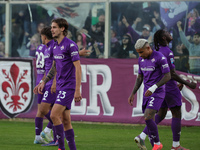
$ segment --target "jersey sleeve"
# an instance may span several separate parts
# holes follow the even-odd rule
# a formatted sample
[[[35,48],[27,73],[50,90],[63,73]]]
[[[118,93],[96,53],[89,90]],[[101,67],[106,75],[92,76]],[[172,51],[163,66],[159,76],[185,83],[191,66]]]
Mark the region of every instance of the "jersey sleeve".
[[[175,68],[174,59],[174,57],[173,52],[170,52],[167,58],[167,61],[169,65],[169,69],[171,70]]]
[[[140,64],[141,58],[139,58],[138,63],[138,74],[143,74],[141,70],[141,65]]]
[[[158,63],[163,74],[170,72],[170,70],[166,57],[162,54],[160,52],[160,58],[158,62]]]
[[[74,43],[70,43],[70,54],[73,62],[79,60],[80,60],[80,58],[78,50],[78,46]]]

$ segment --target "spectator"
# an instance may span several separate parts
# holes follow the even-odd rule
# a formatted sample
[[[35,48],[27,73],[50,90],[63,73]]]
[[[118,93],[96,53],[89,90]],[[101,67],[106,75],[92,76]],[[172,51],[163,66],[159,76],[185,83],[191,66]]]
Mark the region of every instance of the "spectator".
[[[5,43],[1,41],[0,42],[0,57],[5,57]]]
[[[135,48],[134,50],[134,46],[132,42],[131,37],[129,33],[128,33],[124,35],[122,39],[122,45],[120,47],[118,54],[118,58],[137,58],[137,54]]]
[[[116,30],[115,32],[112,28],[111,30],[111,48],[110,57],[115,57],[113,58],[117,57],[118,52],[119,54],[120,44],[116,36]]]
[[[91,51],[90,57],[89,55],[88,58],[104,58],[103,51],[104,53],[104,47],[103,43],[100,43],[95,40],[91,38],[89,43],[88,44],[87,50]]]
[[[187,39],[182,29],[181,24],[183,24],[179,21],[178,20],[177,24],[180,36],[182,42],[189,51],[189,56],[195,56],[200,57],[200,33],[196,32],[193,37],[193,43],[190,43]],[[190,69],[190,73],[200,75],[200,58],[192,58],[194,59],[189,59]]]
[[[189,73],[190,69],[189,62],[189,52],[187,48],[182,44],[180,45],[181,46],[177,45],[177,53],[179,53],[178,59],[175,61],[176,67],[177,65],[176,69],[183,72]]]
[[[16,39],[15,34],[12,33],[11,36],[12,40],[10,41],[12,41],[11,52],[11,57],[19,57],[20,56],[17,50],[18,46],[18,41]],[[6,27],[4,24],[2,31],[3,29],[3,34],[1,35],[0,40],[1,41],[5,43],[5,33]]]
[[[187,31],[187,35],[193,35],[195,32],[195,28],[194,30],[195,26],[196,25],[194,25],[196,21],[199,17],[199,13],[198,12],[195,8],[189,12],[187,16],[188,22]]]
[[[68,38],[72,40],[73,36],[71,31],[69,30],[68,29],[67,38]]]
[[[138,32],[133,29],[129,24],[126,19],[125,16],[124,16],[122,20],[122,21],[125,25],[127,27],[127,31],[131,34],[132,38],[132,43],[135,43],[139,38],[143,38],[148,40],[149,43],[152,43],[153,41],[153,37],[154,36],[150,35],[150,31],[151,29],[150,25],[146,24],[143,26],[143,28],[142,32]]]
[[[83,33],[77,32],[76,41],[76,43],[79,49],[80,50],[84,48],[86,48],[87,45],[86,40],[86,35]]]
[[[44,27],[45,26],[44,23],[39,23],[37,29],[37,33],[36,33],[31,37],[30,42],[27,43],[27,47],[30,51],[29,52],[29,56],[34,57],[35,57],[35,53],[37,48],[41,43],[40,39],[40,35],[41,31]]]

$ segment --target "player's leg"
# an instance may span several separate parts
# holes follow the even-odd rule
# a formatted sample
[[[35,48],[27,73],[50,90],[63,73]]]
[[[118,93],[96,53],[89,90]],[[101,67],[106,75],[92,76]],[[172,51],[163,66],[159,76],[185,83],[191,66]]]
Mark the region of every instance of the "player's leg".
[[[51,103],[46,103],[42,101],[41,104],[40,108],[40,112],[41,112],[43,117],[45,116],[49,121],[48,126],[47,124],[47,128],[46,126],[45,129],[41,132],[41,136],[47,140],[49,142],[53,141],[53,139],[51,135],[51,131],[53,126],[53,123],[50,117],[51,110],[50,112],[51,107]]]
[[[43,125],[43,117],[41,112],[40,111],[40,105],[42,104],[38,104],[38,109],[35,120],[35,135],[36,133],[35,137],[34,144],[46,144],[47,143],[40,135],[41,131],[42,133]]]
[[[63,121],[65,136],[70,150],[76,150],[76,147],[74,137],[74,131],[72,127],[71,122],[70,110],[65,110],[63,114]]]
[[[60,119],[63,114],[64,110],[65,112],[66,107],[67,106],[65,106],[58,104],[55,103],[52,109],[51,114],[50,116],[52,121],[53,121],[53,124],[55,128],[56,136],[58,141],[58,145],[60,150],[65,150],[64,137],[64,129],[61,119]]]
[[[185,150],[189,150],[180,146],[180,142],[181,126],[181,106],[176,106],[171,108],[170,109],[172,113],[172,120],[171,127],[173,135],[173,141],[172,148],[170,149],[174,150],[179,150],[177,149]]]

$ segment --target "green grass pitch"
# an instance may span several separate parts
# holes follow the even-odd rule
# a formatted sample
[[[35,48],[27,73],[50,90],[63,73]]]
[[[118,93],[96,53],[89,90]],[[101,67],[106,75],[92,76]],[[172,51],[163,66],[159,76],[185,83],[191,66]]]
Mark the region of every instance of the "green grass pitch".
[[[98,123],[76,122],[72,123],[75,133],[75,138],[77,150],[136,150],[138,149],[133,139],[144,129],[144,125],[117,124],[113,123],[114,124],[108,123]],[[22,120],[24,119],[18,120],[0,120],[0,150],[55,150],[59,149],[56,146],[46,147],[37,144],[37,145],[33,144],[35,133],[34,120]],[[200,141],[199,143],[200,135],[200,127],[182,127],[181,138],[181,145],[191,150],[195,150],[200,149]],[[163,145],[163,150],[170,150],[172,142],[172,134],[170,126],[158,126],[159,133],[161,141]],[[148,150],[152,149],[147,137],[145,143]],[[69,150],[66,141],[65,141],[66,150]],[[48,122],[45,119],[44,128]]]

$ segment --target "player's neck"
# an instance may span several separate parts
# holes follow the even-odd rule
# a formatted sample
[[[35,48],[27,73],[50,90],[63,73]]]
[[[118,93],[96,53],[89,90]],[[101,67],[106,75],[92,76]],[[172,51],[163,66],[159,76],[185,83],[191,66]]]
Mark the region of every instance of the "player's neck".
[[[60,35],[56,40],[57,40],[58,44],[60,44],[62,40],[63,40],[65,36],[64,35]]]

